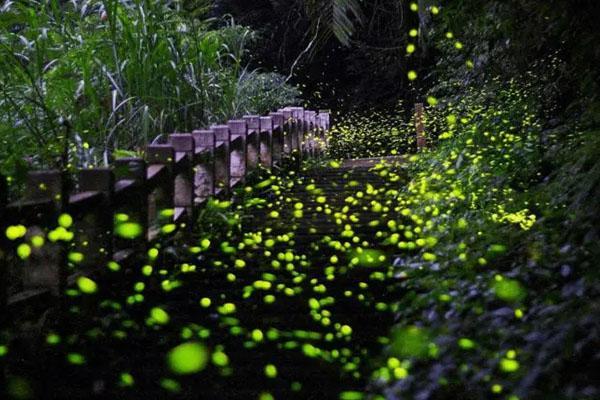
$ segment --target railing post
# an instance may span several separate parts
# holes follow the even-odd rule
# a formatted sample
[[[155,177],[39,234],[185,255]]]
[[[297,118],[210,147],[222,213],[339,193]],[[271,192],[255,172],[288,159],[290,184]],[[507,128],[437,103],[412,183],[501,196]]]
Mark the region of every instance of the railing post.
[[[148,199],[148,238],[151,242],[159,237],[161,228],[164,224],[172,222],[175,214],[175,180],[174,173],[175,151],[173,146],[164,144],[148,145],[146,155],[148,165],[147,169]]]
[[[294,147],[294,143],[295,125],[293,121],[293,114],[290,108],[286,108],[279,110],[283,115],[283,123],[282,127],[283,135],[283,155],[291,155],[293,151]]]
[[[305,115],[306,131],[304,147],[304,153],[308,156],[312,157],[316,155],[315,142],[315,122],[316,112],[309,110],[305,110]]]
[[[186,133],[181,134],[173,134],[169,135],[169,142],[173,147],[175,151],[175,173],[174,200],[175,216],[174,220],[178,223],[185,219],[188,223],[194,220],[194,210],[193,206],[194,200],[194,186],[193,167],[195,148],[195,143],[192,134]]]
[[[328,110],[320,110],[318,115],[320,123],[319,137],[320,141],[320,146],[322,150],[327,148],[328,144],[328,138],[326,133],[330,128],[330,114]]]
[[[299,158],[302,158],[303,152],[303,143],[305,139],[306,128],[305,119],[305,112],[303,107],[289,107],[292,111],[292,115],[294,127],[293,132],[294,132],[293,139],[293,150],[297,151]]]
[[[73,222],[74,239],[76,244],[76,250],[84,255],[81,265],[86,268],[104,265],[112,258],[112,246],[114,217],[112,200],[114,193],[114,176],[112,170],[108,168],[98,168],[94,169],[83,169],[78,172],[78,182],[77,193],[70,197],[69,210],[72,214]]]
[[[114,203],[115,215],[114,228],[115,232],[114,241],[114,261],[123,262],[135,254],[142,254],[146,246],[146,239],[148,235],[148,192],[146,184],[147,173],[145,160],[138,158],[122,158],[114,161],[115,187]]]
[[[231,136],[230,159],[230,188],[234,187],[239,183],[243,183],[246,173],[247,166],[246,163],[246,142],[248,129],[246,121],[242,120],[229,120],[228,124]]]
[[[421,151],[425,149],[427,145],[424,126],[424,107],[423,103],[415,103],[415,123],[416,133],[417,151]]]
[[[211,127],[215,135],[214,165],[215,181],[215,195],[226,195],[229,193],[230,173],[230,150],[231,136],[229,128],[227,125],[216,125]]]
[[[29,172],[26,187],[26,194],[24,200],[11,205],[19,219],[27,228],[26,240],[30,241],[34,236],[45,236],[45,229],[56,226],[61,206],[61,198],[63,181],[61,172],[56,170]],[[25,259],[22,271],[23,277],[22,281],[24,290],[49,289],[55,296],[62,297],[66,282],[67,268],[63,259],[65,243],[51,242],[39,248],[31,247],[31,255]]]
[[[260,145],[260,164],[265,168],[270,169],[273,164],[273,117],[269,116],[264,117],[260,117],[259,125],[260,125],[259,129],[260,133],[259,137]]]
[[[273,112],[269,115],[272,119],[272,129],[273,127],[272,136],[272,158],[273,164],[280,163],[283,157],[284,151],[284,132],[283,130],[285,118],[284,114],[279,112]]]
[[[248,171],[252,171],[257,167],[259,163],[260,151],[260,116],[256,115],[249,115],[243,117],[247,124],[247,134],[246,157],[246,163]]]
[[[212,130],[196,130],[192,132],[196,144],[196,148],[195,152],[197,160],[195,167],[194,188],[195,199],[194,200],[195,205],[201,204],[215,194],[215,153],[215,132]]]

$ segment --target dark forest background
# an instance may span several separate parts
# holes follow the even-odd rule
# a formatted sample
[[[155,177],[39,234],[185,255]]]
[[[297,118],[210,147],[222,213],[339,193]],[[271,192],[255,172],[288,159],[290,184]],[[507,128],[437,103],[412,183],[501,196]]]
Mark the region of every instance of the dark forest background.
[[[364,107],[393,107],[400,99],[409,103],[419,99],[429,88],[443,91],[438,82],[457,81],[464,86],[495,76],[502,78],[517,78],[529,70],[536,71],[540,80],[558,101],[562,111],[580,112],[598,108],[600,41],[600,3],[593,0],[556,0],[544,1],[522,0],[459,0],[436,2],[419,0],[419,9],[424,10],[433,5],[440,6],[440,13],[434,17],[428,12],[411,12],[409,1],[387,0],[358,1],[354,0],[220,0],[213,11],[218,14],[231,14],[240,24],[252,27],[261,37],[253,50],[257,66],[279,71],[285,75],[293,73],[292,81],[302,86],[309,104],[342,111]],[[439,47],[446,39],[445,32],[452,32],[465,46],[461,52],[440,52]],[[407,58],[405,48],[411,40],[409,33],[412,28],[419,29],[417,51]],[[413,84],[406,79],[408,69],[418,70],[420,78]],[[472,69],[464,64],[469,58],[473,63]]]

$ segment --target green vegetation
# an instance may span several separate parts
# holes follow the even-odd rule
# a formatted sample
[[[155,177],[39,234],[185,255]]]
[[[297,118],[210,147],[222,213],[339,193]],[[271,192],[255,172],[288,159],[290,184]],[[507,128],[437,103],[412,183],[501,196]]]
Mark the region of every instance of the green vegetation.
[[[2,98],[0,102],[0,165],[4,173],[19,180],[28,169],[52,166],[86,167],[107,163],[114,157],[139,153],[149,142],[166,133],[188,131],[249,113],[258,113],[297,102],[297,90],[289,86],[276,74],[248,70],[248,47],[255,38],[252,31],[225,17],[216,20],[209,18],[210,3],[198,0],[186,8],[178,2],[162,2],[146,0],[126,1],[109,0],[63,2],[55,0],[40,1],[8,2],[3,8],[0,20],[0,87]]]
[[[3,233],[11,246],[7,260],[25,270],[47,245],[66,244],[69,271],[77,273],[57,318],[50,311],[35,324],[23,322],[0,332],[0,361],[7,367],[6,392],[12,398],[39,398],[50,385],[57,397],[136,397],[288,399],[557,399],[590,400],[598,398],[599,272],[594,263],[600,256],[600,141],[596,31],[590,32],[598,5],[565,1],[376,1],[332,0],[252,3],[232,0],[208,2],[114,1],[10,3],[2,17],[0,72],[2,76],[1,162],[16,180],[29,165],[53,165],[61,156],[73,166],[91,165],[118,155],[137,154],[156,134],[189,129],[248,112],[262,112],[295,101],[301,92],[287,82],[297,82],[309,104],[329,103],[343,109],[329,134],[328,159],[299,164],[290,159],[271,171],[258,170],[228,199],[210,199],[200,211],[193,232],[158,217],[160,237],[124,266],[111,260],[101,274],[79,272],[85,253],[69,214],[58,215],[55,229],[30,235],[30,227],[19,224],[6,227]],[[412,108],[415,101],[424,103],[428,148],[417,152]],[[121,240],[137,240],[143,228],[123,213],[115,215],[115,235]],[[374,163],[372,167],[347,169],[342,159],[403,155]],[[258,61],[290,75],[249,69]],[[249,28],[234,24],[228,12],[248,24]],[[173,210],[161,210],[160,216],[173,216]]]

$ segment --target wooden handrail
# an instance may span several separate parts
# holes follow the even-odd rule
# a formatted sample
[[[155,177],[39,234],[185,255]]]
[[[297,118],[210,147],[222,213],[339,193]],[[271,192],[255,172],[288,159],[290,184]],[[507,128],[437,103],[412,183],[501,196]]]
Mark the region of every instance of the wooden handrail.
[[[34,271],[18,285],[21,291],[34,288],[52,290],[58,297],[59,276],[70,271],[73,265],[63,265],[55,254],[62,245],[79,254],[70,257],[70,264],[77,264],[77,271],[85,273],[104,264],[118,262],[125,267],[131,255],[142,252],[163,233],[160,228],[170,224],[180,230],[184,228],[191,229],[198,209],[212,196],[230,196],[234,186],[244,182],[246,175],[259,166],[269,169],[280,163],[287,157],[319,156],[325,149],[326,133],[329,128],[329,111],[307,111],[301,107],[287,107],[266,116],[250,115],[238,120],[187,133],[170,134],[166,143],[149,145],[144,158],[120,158],[109,168],[84,169],[77,172],[75,188],[70,195],[67,212],[72,218],[72,224],[65,223],[69,218],[63,219],[63,229],[52,237],[47,233],[57,229],[60,212],[60,194],[64,183],[60,171],[34,171],[28,175],[26,195],[20,200],[7,205],[8,191],[5,178],[0,175],[0,227],[2,235],[0,243],[0,314],[6,315],[5,308],[27,297],[19,293],[7,299],[7,270],[18,263],[27,264],[27,271]],[[6,234],[8,227],[24,226],[28,230],[23,236],[10,241]],[[29,246],[31,254],[22,261],[15,250],[22,244]],[[34,236],[43,237],[45,244],[39,248],[33,245]],[[65,237],[53,237],[69,232]]]

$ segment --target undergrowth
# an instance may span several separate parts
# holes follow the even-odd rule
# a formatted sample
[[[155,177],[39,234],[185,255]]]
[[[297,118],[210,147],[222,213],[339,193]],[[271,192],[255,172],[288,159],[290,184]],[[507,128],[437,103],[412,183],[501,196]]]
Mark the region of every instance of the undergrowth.
[[[543,129],[534,97],[522,85],[512,82],[504,86],[492,84],[485,90],[470,91],[456,104],[443,103],[428,112],[428,129],[439,144],[433,150],[413,156],[409,165],[411,183],[398,195],[396,207],[405,218],[392,226],[386,240],[397,245],[399,253],[395,263],[399,285],[404,294],[398,301],[398,326],[391,333],[388,353],[374,373],[373,382],[393,398],[426,398],[591,399],[598,395],[597,381],[598,362],[593,355],[598,343],[599,326],[597,276],[592,260],[598,256],[598,231],[597,200],[599,193],[600,148],[596,132],[582,132],[570,126],[551,130]]]

